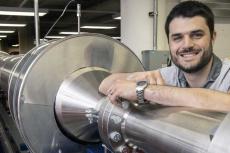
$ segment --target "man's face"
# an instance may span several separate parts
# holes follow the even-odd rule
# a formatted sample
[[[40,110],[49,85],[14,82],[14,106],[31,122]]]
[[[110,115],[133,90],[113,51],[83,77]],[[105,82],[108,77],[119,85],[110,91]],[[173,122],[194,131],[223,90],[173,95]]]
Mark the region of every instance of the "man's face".
[[[200,16],[196,16],[191,18],[180,17],[174,18],[169,25],[169,42],[170,52],[172,60],[176,66],[177,66],[185,72],[189,73],[196,72],[200,70],[210,62],[212,55],[212,43],[214,42],[215,34],[214,32],[212,39],[210,33],[209,28],[204,18]]]

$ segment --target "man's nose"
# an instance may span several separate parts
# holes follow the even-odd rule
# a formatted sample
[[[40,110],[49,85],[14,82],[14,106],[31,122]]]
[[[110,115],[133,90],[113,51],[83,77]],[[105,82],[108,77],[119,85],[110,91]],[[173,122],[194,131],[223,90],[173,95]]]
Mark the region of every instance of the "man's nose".
[[[190,48],[194,46],[194,43],[192,39],[188,36],[184,37],[183,49],[184,48]]]

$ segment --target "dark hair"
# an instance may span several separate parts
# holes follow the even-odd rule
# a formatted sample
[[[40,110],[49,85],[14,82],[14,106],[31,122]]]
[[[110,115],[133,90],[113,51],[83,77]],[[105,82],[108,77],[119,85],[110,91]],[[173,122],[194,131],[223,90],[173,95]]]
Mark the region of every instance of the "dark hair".
[[[214,15],[210,8],[204,4],[200,2],[196,1],[184,1],[175,6],[171,11],[168,16],[166,20],[165,26],[165,30],[168,40],[169,38],[169,25],[174,18],[179,17],[191,17],[200,16],[204,18],[205,19],[210,31],[211,37],[213,36],[214,28]]]

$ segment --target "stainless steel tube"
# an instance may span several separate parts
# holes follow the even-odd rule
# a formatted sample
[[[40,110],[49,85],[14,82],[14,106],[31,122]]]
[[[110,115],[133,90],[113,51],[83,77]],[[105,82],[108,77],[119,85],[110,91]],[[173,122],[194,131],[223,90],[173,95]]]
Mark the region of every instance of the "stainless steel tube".
[[[13,70],[18,62],[19,61],[21,60],[22,56],[23,55],[8,55],[10,54],[0,52],[0,88],[5,91],[8,91],[9,80],[12,74]]]
[[[158,25],[158,0],[154,0],[154,4],[153,17],[153,50],[157,50],[158,49],[158,45],[157,42],[158,44],[157,40],[158,34],[157,35]]]
[[[34,14],[35,28],[35,36],[36,46],[39,46],[40,42],[40,32],[39,17],[39,5],[38,0],[34,0]]]
[[[0,87],[8,92],[8,104],[13,118],[24,142],[32,153],[55,153],[59,152],[66,153],[86,153],[86,147],[80,143],[100,143],[100,135],[94,136],[95,140],[91,139],[90,134],[98,130],[96,125],[94,131],[90,132],[88,126],[88,119],[85,115],[91,113],[91,105],[89,105],[89,112],[85,113],[76,111],[73,107],[64,107],[74,101],[75,97],[70,103],[58,103],[56,100],[58,90],[70,80],[80,72],[85,75],[79,77],[86,81],[74,82],[70,84],[71,89],[78,89],[75,96],[79,95],[78,92],[86,90],[89,94],[79,96],[79,102],[90,100],[91,104],[96,103],[101,97],[97,90],[101,80],[105,78],[108,73],[123,72],[131,72],[144,70],[142,65],[133,52],[129,50],[126,46],[115,40],[107,36],[96,34],[86,34],[82,35],[71,36],[60,40],[56,40],[41,44],[22,56],[14,56],[4,55],[0,56],[0,76],[1,82]],[[85,128],[75,120],[75,114],[77,117],[79,112],[83,121],[86,119]],[[83,130],[81,131],[74,131],[73,128]],[[82,90],[76,87],[81,84]],[[98,71],[99,77],[93,73]],[[80,135],[83,136],[79,139],[75,138]],[[83,129],[88,127],[88,131]],[[89,73],[85,74],[88,69]],[[67,101],[71,100],[67,97]],[[54,109],[56,105],[58,109]],[[105,74],[100,75],[101,72]],[[60,95],[65,94],[61,92]],[[82,88],[86,86],[87,88]],[[94,97],[96,95],[99,97]]]
[[[79,35],[80,33],[81,19],[81,5],[79,4],[77,4],[77,15],[78,23],[77,27],[78,25],[78,30],[77,31]]]
[[[197,110],[189,108],[177,107],[164,107],[156,105],[157,106],[146,106],[141,108],[137,108],[131,105],[128,109],[125,109],[120,106],[115,106],[111,104],[106,100],[104,100],[104,104],[101,106],[99,116],[98,118],[99,130],[102,139],[108,147],[116,152],[121,152],[128,147],[135,150],[142,150],[147,153],[207,153],[209,148],[212,143],[212,138],[216,136],[215,133],[222,122],[226,114],[224,113],[210,112],[203,110]]]
[[[158,105],[153,105],[135,106],[124,100],[115,105],[110,103],[108,99],[98,92],[98,87],[101,81],[111,73],[143,71],[143,66],[133,52],[118,41],[106,36],[97,34],[86,34],[72,36],[56,41],[52,41],[45,44],[41,44],[33,49],[22,57],[0,56],[0,70],[1,88],[8,91],[8,98],[10,110],[21,135],[31,152],[36,153],[54,153],[58,152],[67,153],[85,153],[85,146],[79,143],[89,144],[102,142],[112,151],[118,153],[123,153],[129,150],[137,151],[141,150],[147,153],[204,153],[208,152],[213,153],[229,153],[230,148],[227,145],[230,140],[229,138],[225,144],[225,136],[230,135],[230,117],[224,113],[212,112],[180,107],[165,107]]]

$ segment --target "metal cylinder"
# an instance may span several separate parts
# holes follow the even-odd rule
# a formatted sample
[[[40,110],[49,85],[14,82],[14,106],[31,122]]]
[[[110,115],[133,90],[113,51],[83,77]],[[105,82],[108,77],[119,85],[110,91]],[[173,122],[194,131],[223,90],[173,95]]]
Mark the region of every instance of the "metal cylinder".
[[[85,34],[81,35],[72,36],[56,41],[52,41],[38,46],[33,49],[22,57],[0,56],[0,69],[1,88],[8,91],[8,98],[10,110],[22,137],[31,152],[36,153],[55,153],[59,152],[66,153],[82,153],[86,152],[86,148],[83,144],[96,144],[102,142],[111,150],[118,153],[141,151],[148,153],[207,153],[228,152],[229,148],[227,145],[230,139],[224,144],[225,136],[230,134],[230,117],[224,113],[212,112],[180,107],[168,107],[157,105],[152,105],[136,106],[124,100],[115,105],[110,103],[108,99],[98,92],[98,87],[103,79],[111,73],[143,71],[143,66],[133,52],[129,50],[126,46],[111,38],[103,35],[95,34]]]
[[[86,90],[89,92],[86,96],[86,100],[98,94],[97,100],[91,100],[92,104],[101,98],[98,92],[98,87],[101,80],[105,78],[108,74],[116,72],[131,72],[143,70],[142,64],[137,58],[134,53],[118,41],[106,36],[98,34],[85,34],[81,35],[72,36],[56,41],[56,40],[41,44],[30,51],[21,57],[1,56],[0,67],[1,89],[7,90],[9,106],[11,113],[18,129],[24,141],[32,153],[54,153],[58,152],[69,153],[85,153],[87,147],[81,143],[100,143],[99,135],[94,136],[95,140],[86,138],[91,138],[89,133],[95,133],[88,130],[74,132],[76,131],[69,132],[76,125],[78,130],[83,130],[82,125],[76,123],[73,117],[65,112],[65,103],[56,104],[60,107],[60,111],[53,109],[55,108],[57,92],[71,77],[77,75],[83,69],[81,78],[84,79],[81,91],[85,85],[89,85]],[[93,73],[83,73],[85,69],[90,69],[106,72],[106,75],[102,74],[99,78]],[[77,86],[73,81],[72,84],[73,89],[82,83],[77,81]],[[86,135],[79,138],[74,134],[81,134]],[[67,120],[72,117],[71,123]],[[84,116],[83,120],[89,118]],[[92,75],[87,79],[88,74]],[[66,111],[75,110],[72,108]],[[128,65],[131,61],[133,65]],[[98,131],[96,126],[94,131]],[[61,93],[65,96],[66,93]],[[95,93],[93,96],[91,92]],[[75,114],[80,115],[76,112]],[[73,93],[78,93],[78,91]]]
[[[75,72],[67,78],[65,80],[60,87],[56,97],[55,106],[55,112],[58,123],[66,136],[76,140],[80,140],[87,143],[96,142],[101,139],[111,151],[118,153],[126,152],[128,150],[142,151],[148,153],[169,153],[173,152],[178,153],[206,153],[217,144],[211,140],[224,140],[222,132],[221,136],[216,134],[219,129],[223,125],[226,114],[221,112],[215,112],[182,107],[167,107],[159,105],[152,105],[136,106],[127,101],[123,101],[115,105],[110,103],[108,99],[95,92],[102,79],[108,74],[105,70],[93,67],[88,67]],[[230,127],[229,123],[223,127],[225,128]],[[219,147],[226,150],[226,145]],[[222,152],[219,148],[217,152]]]
[[[8,89],[9,79],[12,74],[13,74],[12,72],[15,66],[22,57],[22,55],[10,55],[6,53],[2,52],[0,52],[0,86],[2,90],[7,91]]]
[[[225,113],[211,112],[203,110],[198,110],[190,108],[176,107],[165,107],[157,105],[148,105],[140,107],[135,107],[132,105],[127,109],[122,108],[122,104],[115,106],[105,99],[101,106],[98,121],[100,135],[105,144],[112,150],[115,152],[122,152],[122,148],[130,147],[133,150],[141,150],[147,153],[173,153],[207,153],[209,149],[213,144],[212,139],[216,137],[222,138],[214,134],[221,124],[226,114]],[[111,136],[114,132],[119,133],[121,136],[118,141],[114,141]],[[220,147],[221,149],[226,148],[226,145]]]

